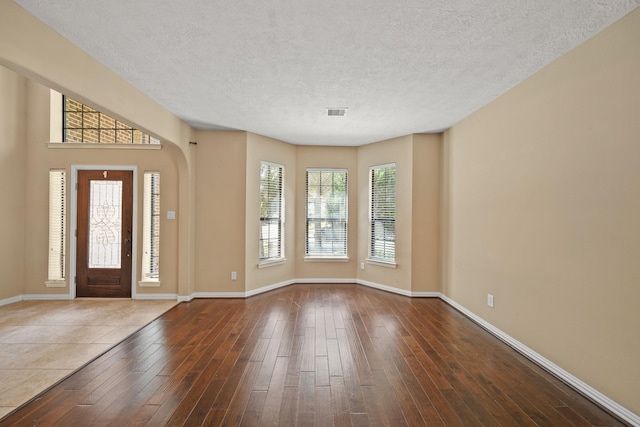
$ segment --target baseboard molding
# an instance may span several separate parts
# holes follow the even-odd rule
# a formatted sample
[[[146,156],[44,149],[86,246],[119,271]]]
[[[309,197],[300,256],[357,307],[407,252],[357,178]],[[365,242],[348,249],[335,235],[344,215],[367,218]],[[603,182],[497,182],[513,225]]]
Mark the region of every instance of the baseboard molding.
[[[23,300],[23,295],[18,295],[13,297],[2,299],[0,301],[0,306],[2,306],[10,304],[17,302],[19,302]]]
[[[485,320],[445,295],[440,293],[440,298],[445,302],[460,312],[493,335],[517,351],[566,383],[608,411],[634,426],[640,426],[640,415],[636,414],[600,392],[565,370]]]
[[[356,284],[358,279],[350,278],[306,278],[304,279],[296,279],[293,283],[306,284]]]
[[[384,285],[373,282],[357,279],[356,282],[358,284],[369,287],[405,296],[410,297],[412,296],[411,292],[406,290],[400,289],[386,285]]]
[[[288,280],[282,282],[262,287],[252,290],[245,292],[245,296],[248,297],[256,295],[273,290],[294,284],[299,282],[295,280]]]
[[[65,300],[69,300],[74,299],[67,294],[22,294],[22,300],[27,301],[46,301]]]
[[[137,300],[178,300],[178,295],[176,294],[145,294],[137,293],[135,297],[132,299]]]

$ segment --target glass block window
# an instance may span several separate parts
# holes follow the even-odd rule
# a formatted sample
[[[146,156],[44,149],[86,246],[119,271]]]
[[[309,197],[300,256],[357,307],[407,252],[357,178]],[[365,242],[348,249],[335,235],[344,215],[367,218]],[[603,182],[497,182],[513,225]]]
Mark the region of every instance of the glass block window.
[[[107,144],[160,144],[159,140],[118,120],[79,102],[67,96],[63,96],[63,142],[76,143]]]

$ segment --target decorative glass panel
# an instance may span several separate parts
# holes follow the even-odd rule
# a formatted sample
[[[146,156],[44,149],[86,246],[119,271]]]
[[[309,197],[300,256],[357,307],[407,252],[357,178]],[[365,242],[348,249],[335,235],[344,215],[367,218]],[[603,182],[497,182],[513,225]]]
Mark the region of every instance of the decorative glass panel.
[[[122,181],[114,181],[92,180],[90,184],[90,213],[89,236],[89,268],[113,268],[117,269],[121,267],[122,208],[122,197],[123,185]]]

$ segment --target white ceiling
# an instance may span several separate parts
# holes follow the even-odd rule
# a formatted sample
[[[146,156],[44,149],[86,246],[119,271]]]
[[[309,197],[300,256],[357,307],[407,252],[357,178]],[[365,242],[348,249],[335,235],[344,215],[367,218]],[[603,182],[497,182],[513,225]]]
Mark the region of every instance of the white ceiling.
[[[15,0],[16,2],[153,99],[197,129],[241,129],[296,144],[323,145],[359,145],[408,134],[440,131],[453,125],[640,5],[640,0],[355,0],[102,0]],[[327,117],[326,107],[348,107],[345,117]]]

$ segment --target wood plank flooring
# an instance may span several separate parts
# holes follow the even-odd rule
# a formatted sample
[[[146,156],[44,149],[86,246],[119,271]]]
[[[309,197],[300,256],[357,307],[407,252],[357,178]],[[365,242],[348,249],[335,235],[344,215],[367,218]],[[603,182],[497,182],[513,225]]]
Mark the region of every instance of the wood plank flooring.
[[[440,299],[412,299],[357,285],[304,285],[295,285],[246,299],[201,299],[179,305],[28,404],[0,421],[1,426],[53,425],[58,426],[200,426],[235,425],[252,426],[481,426],[618,426],[625,425],[487,333]]]

